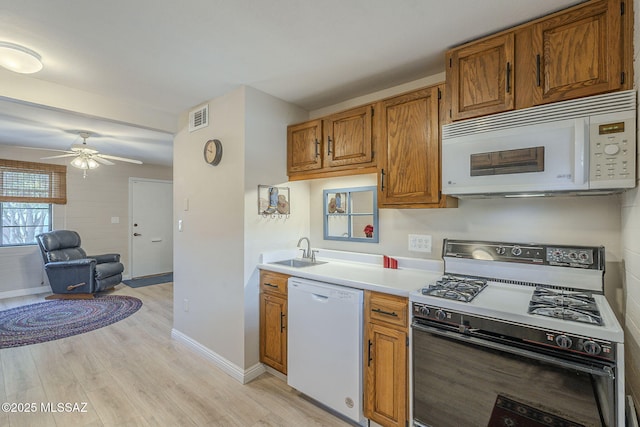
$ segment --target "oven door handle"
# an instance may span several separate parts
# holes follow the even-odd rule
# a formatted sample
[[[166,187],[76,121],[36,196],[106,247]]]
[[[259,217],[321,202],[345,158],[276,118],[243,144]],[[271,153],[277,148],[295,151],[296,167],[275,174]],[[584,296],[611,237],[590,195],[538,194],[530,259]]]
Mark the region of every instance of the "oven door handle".
[[[413,322],[412,329],[418,331],[432,334],[475,345],[500,351],[549,363],[571,369],[603,377],[609,377],[611,380],[615,379],[615,373],[612,367],[605,364],[600,367],[588,366],[577,362],[573,362],[547,355],[539,353],[476,337],[440,329]]]

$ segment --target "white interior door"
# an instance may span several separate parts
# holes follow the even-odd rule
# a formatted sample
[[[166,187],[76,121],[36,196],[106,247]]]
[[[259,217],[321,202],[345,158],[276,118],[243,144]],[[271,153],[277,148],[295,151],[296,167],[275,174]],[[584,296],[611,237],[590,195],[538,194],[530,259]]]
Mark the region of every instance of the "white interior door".
[[[170,181],[131,179],[130,186],[132,219],[131,224],[131,277],[138,277],[173,272],[173,231],[172,226],[173,206],[172,197],[174,184]]]

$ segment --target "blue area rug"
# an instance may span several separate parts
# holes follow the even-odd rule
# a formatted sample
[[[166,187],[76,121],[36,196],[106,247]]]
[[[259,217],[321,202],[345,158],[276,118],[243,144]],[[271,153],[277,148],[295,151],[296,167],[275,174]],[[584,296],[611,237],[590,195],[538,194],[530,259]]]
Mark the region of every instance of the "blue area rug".
[[[8,310],[0,311],[0,349],[5,348],[16,347],[50,341],[88,332],[117,322],[131,315],[140,309],[143,303],[140,299],[128,296],[98,295],[93,299],[54,300],[13,308]]]
[[[173,282],[173,272],[165,274],[145,277],[128,280],[124,280],[121,282],[130,287],[135,288],[158,284],[170,282]]]

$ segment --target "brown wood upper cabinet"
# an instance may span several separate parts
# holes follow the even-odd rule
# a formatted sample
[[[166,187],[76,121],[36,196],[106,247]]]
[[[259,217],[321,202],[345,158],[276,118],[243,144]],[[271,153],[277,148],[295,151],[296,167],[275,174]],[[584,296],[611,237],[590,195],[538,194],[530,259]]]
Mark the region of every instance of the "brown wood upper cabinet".
[[[516,52],[522,52],[522,70],[523,78],[518,90],[522,87],[522,96],[518,91],[519,103],[524,107],[592,95],[620,89],[623,84],[622,25],[621,4],[619,0],[604,0],[581,5],[524,28],[516,33]]]
[[[451,94],[451,116],[453,120],[458,120],[483,115],[507,111],[514,108],[513,72],[515,55],[514,50],[514,33],[507,33],[458,48],[447,53],[447,87]]]
[[[294,125],[288,126],[288,174],[290,180],[304,179],[344,175],[358,173],[370,173],[375,172],[374,139],[372,135],[374,110],[372,105],[366,105],[325,117],[321,119]]]
[[[377,109],[379,113],[379,141],[380,157],[378,163],[379,170],[378,183],[378,206],[395,208],[422,207],[440,207],[440,150],[439,93],[444,85],[439,85],[426,88],[381,101]]]
[[[322,168],[321,146],[323,137],[322,134],[322,120],[315,120],[299,124],[288,126],[287,133],[287,162],[289,174],[317,170]]]
[[[631,44],[633,24],[632,2],[628,0],[592,0],[479,40],[465,44],[450,50],[446,54],[448,120],[458,120],[559,101],[630,88],[632,83]]]
[[[372,140],[372,106],[364,106],[355,109],[332,115],[323,119],[324,129],[324,135],[326,144],[324,152],[325,161],[324,166],[331,167],[367,163],[371,162],[373,153]]]

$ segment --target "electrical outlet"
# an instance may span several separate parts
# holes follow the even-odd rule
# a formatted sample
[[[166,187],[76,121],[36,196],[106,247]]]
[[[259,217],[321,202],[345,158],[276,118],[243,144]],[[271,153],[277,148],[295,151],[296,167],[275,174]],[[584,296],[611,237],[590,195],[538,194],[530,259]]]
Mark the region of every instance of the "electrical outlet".
[[[428,235],[408,234],[408,251],[431,253],[432,249],[432,235]]]

